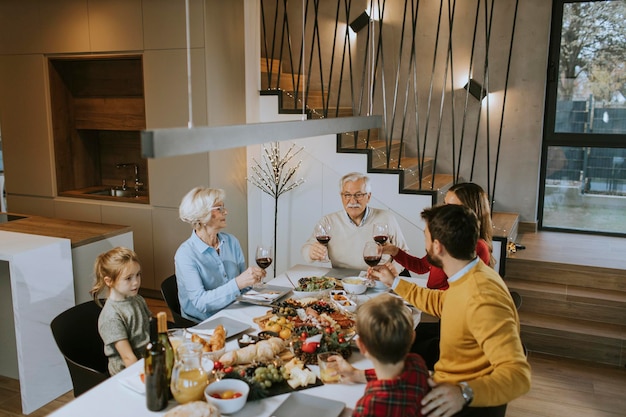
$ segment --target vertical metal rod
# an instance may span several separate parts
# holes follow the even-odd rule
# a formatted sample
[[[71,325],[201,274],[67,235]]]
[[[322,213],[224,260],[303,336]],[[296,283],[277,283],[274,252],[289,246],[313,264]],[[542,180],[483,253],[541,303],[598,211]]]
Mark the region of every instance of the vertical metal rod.
[[[494,174],[493,187],[491,197],[491,211],[493,214],[493,205],[495,201],[496,185],[498,172],[500,151],[501,147],[504,116],[508,87],[512,56],[512,52],[516,27],[519,0],[516,1],[513,18],[513,22],[511,36],[505,81],[502,108],[499,129],[497,151],[495,161]]]
[[[457,171],[457,177],[452,181],[456,184],[459,180],[462,161],[463,148],[464,142],[469,100],[469,87],[465,92],[465,97],[463,114],[461,132],[461,137],[459,147],[459,153]],[[470,55],[470,59],[468,71],[468,81],[473,78],[473,70],[474,56],[476,45],[477,32],[479,15],[480,15],[480,0],[477,0],[476,5],[476,11],[474,23],[472,43]]]
[[[186,44],[187,66],[188,107],[188,128],[193,128],[193,115],[192,96],[191,73],[191,66],[190,43],[190,35],[189,0],[185,0],[186,20]]]
[[[426,151],[429,123],[431,108],[431,104],[433,92],[433,88],[438,47],[440,30],[441,24],[441,19],[443,4],[443,0],[440,0],[439,14],[433,55],[432,65],[428,98],[425,125],[423,146],[423,150],[422,154],[425,155]],[[421,164],[423,170],[424,161],[420,161],[420,166]],[[420,177],[420,184],[422,181],[422,177]],[[433,164],[436,165],[436,159]]]

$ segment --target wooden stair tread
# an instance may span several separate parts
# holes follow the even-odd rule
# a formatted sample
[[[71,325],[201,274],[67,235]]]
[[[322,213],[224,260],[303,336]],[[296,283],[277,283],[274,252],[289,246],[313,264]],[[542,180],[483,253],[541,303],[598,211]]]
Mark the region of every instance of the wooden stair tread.
[[[492,212],[493,234],[493,238],[497,237],[506,238],[514,242],[517,238],[517,233],[519,221],[519,214],[515,213],[503,212]]]
[[[576,320],[568,318],[529,312],[519,311],[521,328],[528,327],[571,333],[626,341],[626,325],[606,323],[601,323],[593,321],[576,319]]]
[[[431,175],[425,176],[422,181],[421,185],[416,182],[410,185],[405,187],[404,190],[422,191],[427,190],[431,190],[432,185],[432,190],[436,191],[444,189],[449,187],[453,182],[453,176],[449,174],[436,174],[434,180],[434,187],[432,184],[433,179]]]
[[[626,292],[597,288],[582,287],[571,285],[566,285],[555,283],[543,282],[518,279],[506,279],[505,282],[510,289],[523,293],[534,293],[540,295],[544,298],[548,298],[552,296],[561,296],[582,299],[594,299],[600,302],[607,302],[614,303],[618,305],[622,304],[626,309]]]

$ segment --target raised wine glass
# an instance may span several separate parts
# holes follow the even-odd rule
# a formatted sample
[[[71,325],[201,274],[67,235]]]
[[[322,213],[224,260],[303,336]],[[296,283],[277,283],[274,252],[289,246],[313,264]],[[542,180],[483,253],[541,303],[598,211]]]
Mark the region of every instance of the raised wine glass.
[[[331,238],[331,227],[328,223],[324,222],[320,222],[315,225],[314,229],[314,233],[316,238],[318,242],[324,245],[327,249],[327,253],[325,259],[321,260],[321,262],[330,262],[328,254],[328,244]]]
[[[257,246],[256,253],[256,263],[260,268],[265,269],[269,267],[272,263],[273,259],[271,246],[262,244]],[[263,286],[263,282],[261,281],[253,285],[254,288],[259,288]]]
[[[389,236],[388,229],[388,225],[385,223],[374,223],[373,228],[373,238],[378,244],[383,245],[388,241]]]
[[[365,245],[363,251],[363,258],[366,264],[371,267],[378,265],[382,257],[382,246],[377,243],[372,241],[365,242]],[[373,287],[375,283],[372,279],[368,279],[365,284],[369,287]]]

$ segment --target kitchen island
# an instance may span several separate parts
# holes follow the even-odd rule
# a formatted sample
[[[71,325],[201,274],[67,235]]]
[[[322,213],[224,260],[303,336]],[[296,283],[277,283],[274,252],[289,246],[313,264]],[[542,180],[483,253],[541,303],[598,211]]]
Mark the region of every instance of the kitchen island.
[[[0,313],[4,319],[0,321],[0,374],[19,380],[23,414],[29,414],[73,388],[65,362],[54,341],[50,328],[50,322],[56,315],[89,297],[88,290],[92,285],[91,273],[95,256],[101,252],[115,246],[122,245],[132,247],[132,232],[128,226],[107,225],[34,216],[0,213]],[[86,294],[80,295],[76,289]]]

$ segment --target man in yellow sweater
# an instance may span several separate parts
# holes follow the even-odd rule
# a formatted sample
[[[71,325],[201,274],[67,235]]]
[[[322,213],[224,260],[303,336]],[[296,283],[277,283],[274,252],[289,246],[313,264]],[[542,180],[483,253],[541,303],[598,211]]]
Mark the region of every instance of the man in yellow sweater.
[[[423,415],[470,417],[504,417],[508,402],[526,393],[530,388],[531,371],[521,343],[519,318],[511,296],[502,278],[491,268],[476,257],[475,250],[478,237],[478,220],[472,210],[460,205],[443,205],[424,210],[421,215],[426,224],[425,237],[427,256],[430,263],[442,267],[448,277],[449,290],[442,291],[423,288],[397,277],[384,265],[370,268],[369,275],[392,287],[396,293],[420,309],[441,319],[440,359],[435,365],[430,384],[433,390],[423,398]]]

